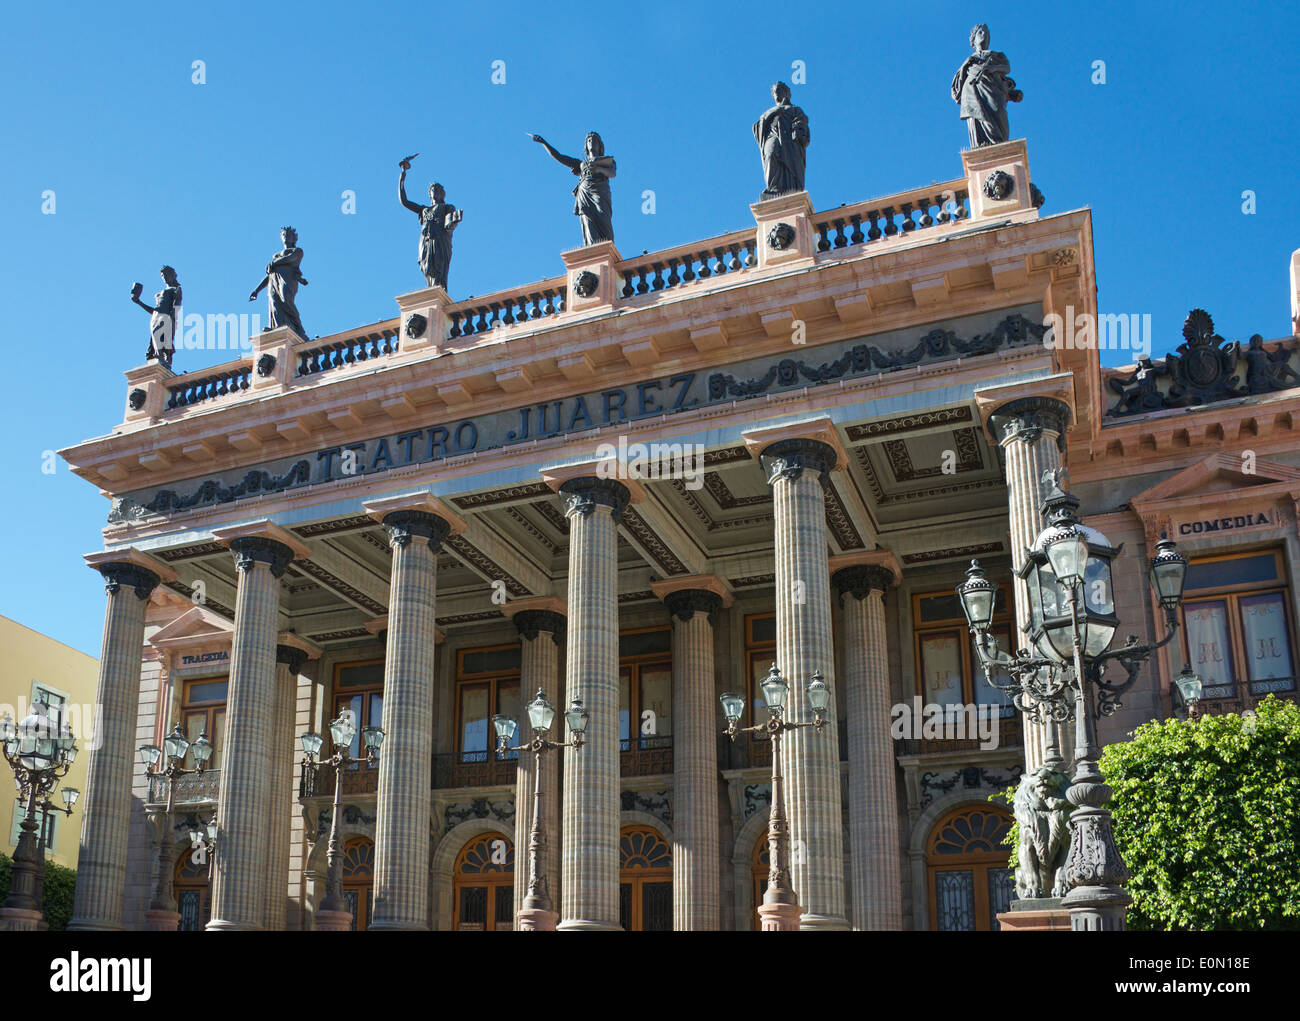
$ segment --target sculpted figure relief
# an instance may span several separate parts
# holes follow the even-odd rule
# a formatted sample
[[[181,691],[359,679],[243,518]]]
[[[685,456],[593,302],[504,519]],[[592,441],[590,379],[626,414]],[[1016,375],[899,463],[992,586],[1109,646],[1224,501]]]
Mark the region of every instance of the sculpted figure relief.
[[[531,139],[544,147],[551,157],[568,168],[581,179],[573,191],[575,198],[574,212],[581,220],[584,245],[614,240],[612,221],[612,200],[609,179],[616,175],[616,164],[613,158],[605,155],[604,145],[598,132],[589,132],[586,138],[585,149],[586,158],[581,160],[561,154],[540,136],[529,133]]]
[[[296,296],[299,284],[306,286],[308,282],[301,274],[300,267],[304,252],[297,247],[298,235],[292,226],[285,226],[281,231],[283,249],[274,256],[266,268],[265,275],[249,296],[249,301],[255,301],[263,288],[267,288],[269,303],[269,330],[286,325],[304,339],[308,337],[302,326],[296,304]]]
[[[151,314],[150,323],[150,341],[145,360],[156,360],[170,368],[174,352],[174,342],[177,314],[182,302],[182,290],[175,270],[169,266],[163,266],[160,271],[165,287],[154,295],[155,305],[151,306],[140,300],[143,286],[140,282],[133,283],[130,300]]]
[[[1003,52],[989,50],[990,34],[987,24],[979,24],[970,33],[970,43],[974,50],[954,76],[951,87],[952,99],[959,104],[961,118],[966,120],[971,148],[1005,142],[1010,138],[1006,103],[1022,101],[1023,95],[1009,75],[1009,60]]]
[[[763,166],[765,185],[761,198],[766,199],[805,189],[806,149],[810,142],[809,121],[803,110],[791,104],[791,91],[783,81],[772,85],[772,96],[776,104],[767,110],[753,126],[754,137],[759,146]]]
[[[1016,871],[1017,897],[1024,899],[1065,896],[1066,891],[1062,870],[1069,847],[1068,817],[1073,809],[1064,797],[1069,780],[1066,774],[1044,765],[1022,777],[1014,799],[1014,815],[1019,827],[1018,867]]]
[[[452,253],[452,233],[463,218],[463,211],[445,201],[445,190],[441,184],[434,182],[429,185],[430,205],[423,205],[409,200],[405,192],[404,183],[411,164],[417,153],[400,161],[399,198],[403,206],[417,215],[421,226],[421,236],[418,257],[419,265],[428,286],[440,286],[446,290]]]

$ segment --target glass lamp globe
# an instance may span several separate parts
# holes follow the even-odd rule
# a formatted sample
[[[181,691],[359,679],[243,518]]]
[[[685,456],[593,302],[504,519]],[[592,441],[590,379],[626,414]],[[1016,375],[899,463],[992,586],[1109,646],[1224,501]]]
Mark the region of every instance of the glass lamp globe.
[[[779,711],[784,709],[788,692],[788,684],[782,676],[776,664],[773,663],[768,674],[763,680],[760,685],[767,706],[770,710]]]
[[[1201,699],[1203,692],[1203,681],[1192,669],[1190,665],[1186,665],[1174,681],[1184,705],[1188,705]]]
[[[820,671],[815,671],[807,692],[809,703],[814,710],[819,713],[825,713],[829,706],[831,692]]]
[[[190,747],[197,767],[201,769],[205,768],[213,755],[214,747],[207,735],[205,729]]]
[[[583,705],[582,700],[574,698],[565,716],[569,730],[576,735],[585,733],[588,722],[588,714]]]
[[[986,578],[977,560],[972,559],[965,582],[958,586],[956,590],[961,602],[970,627],[979,634],[986,632],[991,625],[995,604],[996,586]]]
[[[363,728],[362,735],[363,744],[368,755],[377,755],[385,737],[385,733],[382,728],[375,726],[368,726]]]
[[[1152,558],[1149,569],[1149,581],[1161,605],[1169,613],[1175,611],[1181,603],[1187,568],[1187,559],[1177,552],[1176,544],[1163,535],[1156,546],[1156,556]]]
[[[725,718],[730,722],[738,721],[743,713],[745,701],[743,697],[734,693],[729,692],[723,694],[720,699]]]
[[[517,722],[500,714],[493,715],[493,723],[495,731],[499,741],[508,742],[513,736],[517,728]]]
[[[183,759],[189,750],[190,743],[182,733],[179,724],[175,724],[172,732],[164,740],[164,749],[168,758],[178,760]]]
[[[66,808],[72,809],[77,801],[81,793],[79,789],[74,787],[64,787],[60,792]]]
[[[336,749],[349,749],[356,734],[356,729],[352,712],[348,709],[343,709],[335,720],[331,721],[329,725],[331,739]]]
[[[139,747],[138,752],[142,762],[148,767],[152,766],[157,763],[163,753],[157,746],[149,745],[144,745]]]
[[[535,698],[527,707],[530,723],[534,730],[543,733],[548,732],[553,724],[555,715],[555,709],[545,697],[544,693],[540,688]]]
[[[322,737],[318,734],[314,732],[309,732],[302,735],[301,740],[302,747],[305,754],[309,759],[315,760],[320,751],[323,741]]]

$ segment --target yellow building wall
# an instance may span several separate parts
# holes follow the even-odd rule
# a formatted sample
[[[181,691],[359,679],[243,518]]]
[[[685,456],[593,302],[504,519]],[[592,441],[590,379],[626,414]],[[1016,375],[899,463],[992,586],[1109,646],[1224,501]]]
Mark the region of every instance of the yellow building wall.
[[[69,705],[68,720],[77,737],[78,755],[69,772],[50,797],[54,805],[64,804],[59,792],[65,785],[84,791],[98,675],[98,660],[0,615],[0,718],[8,711],[17,722],[28,711],[37,686],[65,697]],[[55,846],[47,851],[47,859],[71,868],[76,868],[81,826],[81,802],[70,817],[60,813],[55,816]],[[0,851],[12,858],[16,841],[16,822],[21,821],[22,811],[15,812],[18,800],[9,766],[0,759],[0,767],[7,775],[0,779]]]

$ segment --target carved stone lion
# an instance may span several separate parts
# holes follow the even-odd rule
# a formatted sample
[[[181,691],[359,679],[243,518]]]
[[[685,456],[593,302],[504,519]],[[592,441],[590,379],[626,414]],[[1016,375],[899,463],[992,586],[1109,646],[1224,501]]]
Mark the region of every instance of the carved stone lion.
[[[1014,813],[1019,829],[1018,867],[1016,873],[1017,896],[1022,900],[1052,896],[1061,897],[1066,893],[1062,870],[1068,850],[1069,838],[1068,820],[1072,807],[1063,796],[1069,781],[1066,774],[1041,765],[1037,770],[1023,774],[1014,799]]]

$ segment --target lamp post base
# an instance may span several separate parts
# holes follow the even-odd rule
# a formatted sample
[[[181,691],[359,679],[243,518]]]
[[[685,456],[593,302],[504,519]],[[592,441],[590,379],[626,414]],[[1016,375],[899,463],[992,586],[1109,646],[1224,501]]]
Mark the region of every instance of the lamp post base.
[[[800,918],[802,914],[802,908],[796,904],[766,904],[759,905],[760,931],[797,931],[800,927]]]
[[[555,931],[559,917],[557,912],[544,909],[524,907],[519,910],[517,918],[517,931]]]
[[[172,932],[177,931],[181,917],[178,912],[162,909],[149,909],[145,915],[145,930],[159,932],[167,931]]]
[[[37,910],[18,908],[1,908],[0,913],[0,931],[34,931],[38,930],[43,919],[42,913]]]
[[[349,911],[322,910],[317,911],[315,917],[315,931],[351,931],[353,918]]]
[[[1071,890],[1062,902],[1062,908],[1069,909],[1072,931],[1124,931],[1126,927],[1126,909],[1133,899],[1122,888],[1114,886],[1080,886]]]

